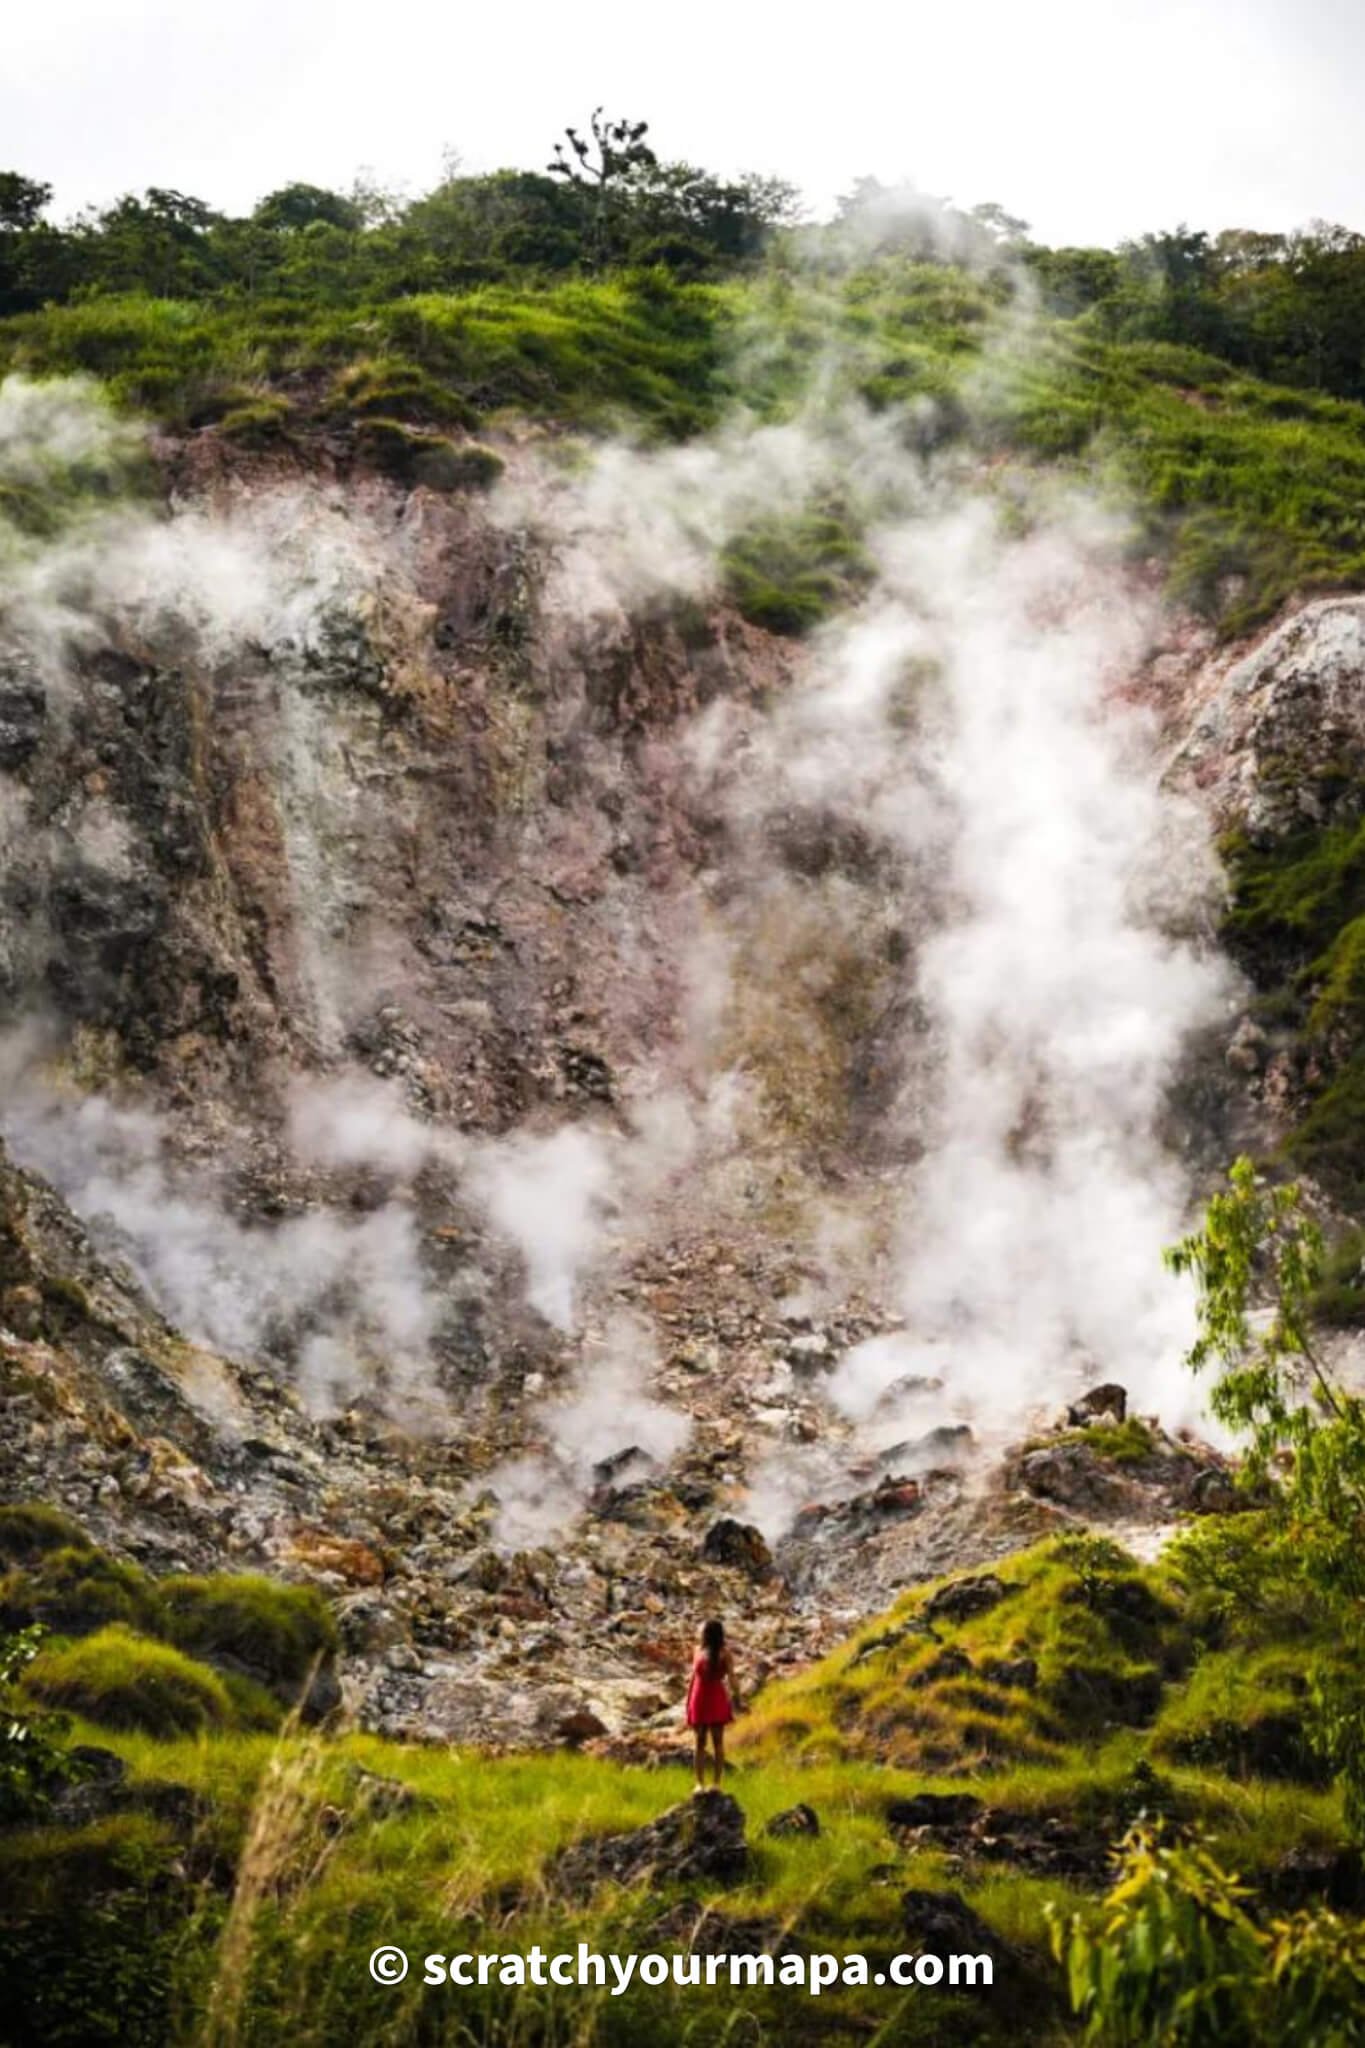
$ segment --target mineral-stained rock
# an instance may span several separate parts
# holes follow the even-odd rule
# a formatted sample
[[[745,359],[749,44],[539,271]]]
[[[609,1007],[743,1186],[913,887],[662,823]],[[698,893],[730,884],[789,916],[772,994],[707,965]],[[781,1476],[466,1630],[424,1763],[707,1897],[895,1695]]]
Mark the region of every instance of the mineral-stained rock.
[[[731,1796],[713,1789],[671,1808],[641,1828],[622,1833],[587,1838],[558,1853],[546,1872],[551,1888],[567,1895],[583,1895],[604,1880],[629,1885],[649,1878],[668,1883],[735,1883],[747,1875],[750,1859],[743,1811]]]

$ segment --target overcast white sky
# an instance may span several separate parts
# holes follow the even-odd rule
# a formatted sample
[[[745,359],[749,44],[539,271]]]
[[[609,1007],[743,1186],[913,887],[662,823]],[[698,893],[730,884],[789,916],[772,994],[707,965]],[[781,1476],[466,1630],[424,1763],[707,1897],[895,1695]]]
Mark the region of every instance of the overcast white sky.
[[[974,203],[994,199],[1030,220],[1041,239],[1101,241],[1176,223],[1286,228],[1318,215],[1365,229],[1365,0],[889,0],[849,0],[816,9],[764,0],[447,0],[45,0],[10,10],[0,82],[0,164],[53,183],[60,213],[152,184],[173,186],[233,210],[292,178],[345,187],[361,166],[416,192],[436,181],[444,148],[458,150],[466,169],[543,165],[565,121],[583,122],[594,104],[650,122],[657,149],[720,171],[776,171],[796,181],[818,211],[863,172]]]

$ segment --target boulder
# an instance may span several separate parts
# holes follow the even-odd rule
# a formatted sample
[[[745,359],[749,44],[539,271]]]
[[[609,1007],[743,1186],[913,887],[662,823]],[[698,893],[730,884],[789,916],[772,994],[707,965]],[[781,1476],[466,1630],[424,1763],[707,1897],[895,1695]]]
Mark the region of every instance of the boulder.
[[[944,1586],[930,1598],[923,1611],[925,1617],[931,1621],[958,1622],[989,1611],[1005,1598],[1009,1590],[995,1574],[986,1573],[961,1578]]]
[[[771,1955],[778,1957],[805,1953],[802,1944],[776,1919],[730,1917],[696,1901],[683,1900],[663,1914],[648,1930],[648,1942],[651,1947],[683,1947],[688,1953],[700,1955]]]
[[[343,1646],[352,1653],[375,1654],[408,1640],[408,1626],[403,1616],[376,1593],[365,1591],[351,1595],[337,1603],[336,1616]]]
[[[772,1554],[761,1532],[755,1526],[743,1524],[730,1516],[717,1521],[707,1532],[701,1547],[702,1562],[741,1570],[755,1578],[768,1576],[773,1570]]]
[[[953,1794],[922,1793],[907,1799],[892,1802],[885,1811],[888,1824],[894,1829],[961,1827],[973,1820],[983,1810],[983,1800],[969,1793]]]
[[[905,1942],[913,1950],[945,1957],[950,1954],[989,1955],[996,1964],[1015,1960],[1011,1947],[955,1892],[939,1892],[916,1888],[903,1892],[901,1902]]]
[[[637,1445],[630,1445],[596,1462],[592,1469],[594,1484],[600,1488],[617,1488],[628,1480],[638,1481],[656,1468],[656,1461],[649,1452]]]
[[[0,659],[0,768],[9,773],[23,767],[36,751],[43,737],[47,715],[46,693],[34,667],[10,656]]]
[[[1127,1414],[1127,1395],[1124,1387],[1116,1383],[1103,1383],[1094,1387],[1067,1408],[1067,1424],[1071,1427],[1085,1427],[1103,1420],[1119,1424],[1125,1421]]]
[[[604,1881],[630,1885],[638,1882],[727,1884],[741,1881],[751,1866],[743,1811],[730,1795],[711,1789],[669,1809],[638,1830],[587,1838],[571,1845],[551,1860],[546,1873],[551,1889],[568,1896],[583,1896]]]
[[[435,1809],[435,1801],[403,1781],[356,1766],[351,1780],[357,1802],[372,1817],[382,1819],[395,1815]]]
[[[820,1824],[815,1810],[806,1803],[801,1802],[772,1816],[766,1825],[764,1833],[771,1837],[782,1838],[797,1836],[819,1836]]]
[[[343,1696],[339,1678],[333,1658],[325,1658],[316,1668],[298,1705],[299,1720],[306,1725],[317,1725],[325,1721],[342,1706]]]
[[[1113,1516],[1133,1507],[1135,1487],[1109,1468],[1084,1441],[1043,1446],[1025,1453],[1008,1472],[1009,1482],[1038,1498],[1049,1500],[1082,1513]]]
[[[555,1724],[554,1731],[556,1738],[571,1747],[579,1747],[585,1742],[608,1734],[606,1724],[590,1708],[580,1707],[561,1716]]]

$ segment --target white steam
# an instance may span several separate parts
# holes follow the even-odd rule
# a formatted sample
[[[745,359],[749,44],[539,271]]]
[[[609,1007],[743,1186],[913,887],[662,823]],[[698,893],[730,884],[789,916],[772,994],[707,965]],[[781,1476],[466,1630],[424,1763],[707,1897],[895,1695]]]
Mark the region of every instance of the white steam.
[[[505,1463],[488,1474],[486,1482],[499,1501],[492,1534],[499,1548],[520,1549],[544,1544],[580,1515],[595,1488],[611,1484],[613,1461],[622,1460],[621,1483],[636,1482],[664,1465],[682,1449],[690,1434],[689,1420],[650,1396],[647,1383],[658,1358],[652,1334],[639,1318],[623,1313],[613,1316],[600,1338],[586,1342],[583,1366],[569,1389],[541,1403],[532,1421],[546,1449]]]
[[[1191,1033],[1224,1015],[1233,984],[1209,949],[1172,935],[1203,923],[1218,882],[1203,820],[1158,788],[1156,751],[1144,719],[1112,691],[1141,654],[1148,622],[1123,600],[1103,540],[1054,528],[1008,544],[978,515],[965,515],[889,549],[888,575],[932,620],[942,657],[942,686],[926,710],[924,759],[953,820],[944,879],[953,910],[920,948],[917,981],[942,1053],[931,1147],[911,1186],[899,1297],[916,1345],[911,1370],[941,1372],[954,1397],[979,1412],[1020,1410],[1090,1375],[1124,1381],[1142,1406],[1189,1414],[1197,1403],[1179,1358],[1192,1333],[1189,1293],[1162,1270],[1161,1249],[1179,1231],[1189,1190],[1158,1136],[1167,1091]]]
[[[1161,791],[1151,732],[1123,693],[1153,624],[1131,593],[1111,523],[1078,502],[1040,512],[1038,494],[980,476],[968,490],[929,478],[909,421],[828,405],[778,427],[736,423],[707,441],[657,452],[600,448],[575,475],[514,465],[492,516],[549,538],[554,629],[568,634],[663,593],[714,594],[722,548],[748,527],[832,493],[862,515],[875,580],[856,610],[814,635],[770,705],[724,690],[687,732],[653,736],[727,820],[723,875],[704,875],[675,1071],[639,1074],[620,1118],[477,1138],[416,1117],[390,1093],[352,1076],[295,1088],[288,1136],[298,1158],[339,1173],[363,1166],[391,1183],[367,1216],[319,1208],[271,1226],[237,1221],[212,1176],[170,1170],[160,1124],[106,1103],[11,1093],[6,1132],[86,1216],[102,1217],[172,1317],[218,1349],[289,1356],[308,1400],[323,1408],[376,1383],[411,1402],[434,1383],[442,1308],[424,1271],[414,1181],[437,1168],[522,1262],[527,1302],[569,1342],[592,1330],[625,1245],[663,1237],[678,1213],[712,1231],[764,1228],[757,1123],[770,1157],[791,1149],[743,1042],[744,995],[765,970],[756,932],[800,937],[804,963],[769,1006],[796,1016],[823,963],[866,967],[886,1014],[904,1019],[883,1135],[902,1175],[881,1292],[905,1328],[848,1352],[827,1384],[830,1401],[873,1452],[950,1418],[1005,1434],[1092,1379],[1117,1379],[1172,1422],[1194,1413],[1194,1391],[1181,1366],[1192,1305],[1159,1256],[1184,1223],[1190,1188],[1161,1139],[1167,1093],[1194,1036],[1225,1012],[1230,978],[1200,934],[1217,880],[1202,817]],[[12,539],[4,559],[4,626],[51,679],[76,687],[79,654],[109,642],[243,678],[329,656],[329,633],[371,598],[380,547],[336,499],[311,491],[214,509],[76,511],[53,539]],[[585,1337],[570,1387],[532,1415],[542,1447],[493,1474],[502,1543],[543,1542],[583,1507],[612,1457],[636,1446],[645,1465],[677,1454],[688,1424],[652,1397],[653,1337],[627,1317]],[[347,823],[327,794],[327,711],[287,685],[277,738],[281,814],[323,1050],[344,991]],[[6,386],[0,397],[0,481],[125,457],[124,435],[80,397]],[[811,1221],[810,1243],[829,1252],[820,1293],[838,1293],[844,1258],[868,1271],[891,1169],[848,1158],[830,1215]],[[85,858],[117,875],[130,859],[127,820],[93,803],[78,826]],[[789,1459],[773,1459],[754,1482],[770,1519],[799,1496]],[[807,812],[829,822],[827,858],[808,862]],[[18,800],[0,791],[5,834],[19,837]],[[795,858],[775,852],[772,827],[796,835]],[[860,1199],[869,1217],[868,1243],[852,1243]]]
[[[430,1348],[439,1324],[439,1305],[422,1269],[418,1223],[406,1204],[393,1200],[358,1218],[320,1207],[270,1225],[239,1221],[214,1175],[169,1163],[163,1120],[92,1095],[74,1101],[45,1089],[26,1057],[26,1046],[7,1047],[10,1069],[4,1134],[17,1160],[48,1178],[91,1229],[106,1254],[121,1257],[173,1323],[195,1341],[231,1356],[296,1359],[301,1394],[314,1413],[331,1413],[361,1392],[381,1392],[396,1411],[414,1422],[433,1409],[434,1379]]]

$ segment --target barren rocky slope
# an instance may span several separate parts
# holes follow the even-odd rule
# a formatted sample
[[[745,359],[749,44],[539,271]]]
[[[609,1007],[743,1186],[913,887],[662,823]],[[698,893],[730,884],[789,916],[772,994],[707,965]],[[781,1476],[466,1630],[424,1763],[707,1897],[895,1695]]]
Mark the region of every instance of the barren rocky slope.
[[[828,1390],[849,1351],[904,1328],[892,1209],[932,1129],[917,1107],[938,1052],[914,986],[915,947],[943,910],[945,881],[878,807],[774,767],[790,700],[819,654],[747,623],[719,600],[617,587],[585,606],[565,596],[572,537],[514,509],[545,450],[509,436],[499,493],[409,487],[355,464],[350,447],[250,458],[207,433],[154,450],[176,531],[251,532],[256,553],[212,567],[183,554],[136,606],[107,595],[117,551],[62,560],[60,597],[81,620],[52,665],[29,617],[11,621],[0,664],[8,1078],[0,1350],[4,1495],[61,1504],[107,1546],[163,1570],[227,1562],[315,1580],[339,1604],[342,1687],[361,1724],[388,1732],[515,1741],[667,1738],[678,1666],[700,1607],[735,1612],[760,1671],[820,1652],[904,1585],[1084,1521],[1133,1531],[1221,1501],[1217,1456],[1158,1430],[1127,1464],[1057,1426],[1060,1399],[1002,1416],[941,1401],[932,1376],[904,1390],[912,1425],[871,1436]],[[1171,787],[1197,790],[1220,826],[1267,834],[1325,814],[1343,761],[1360,753],[1361,601],[1321,599],[1246,648],[1216,647],[1185,619],[1157,623],[1110,682],[1111,695],[1157,706]],[[1197,1178],[1249,1131],[1273,1135],[1295,1082],[1234,989],[1186,1046],[1166,1132]],[[1076,1347],[1065,1397],[1110,1376],[1110,1360]],[[255,583],[219,632],[209,578]]]

